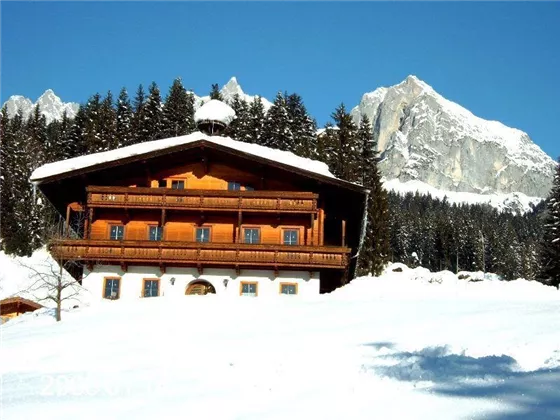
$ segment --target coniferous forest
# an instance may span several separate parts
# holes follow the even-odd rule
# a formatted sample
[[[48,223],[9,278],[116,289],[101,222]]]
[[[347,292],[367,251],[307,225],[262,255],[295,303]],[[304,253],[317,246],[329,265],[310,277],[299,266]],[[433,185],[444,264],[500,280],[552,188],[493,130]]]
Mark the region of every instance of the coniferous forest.
[[[248,103],[236,95],[229,104],[238,115],[224,134],[237,140],[289,151],[301,156],[321,160],[329,165],[331,172],[339,178],[360,183],[369,189],[367,225],[358,266],[358,274],[379,273],[387,261],[402,262],[412,266],[420,265],[435,271],[447,269],[456,272],[461,270],[494,272],[506,278],[546,279],[557,286],[560,282],[560,175],[556,174],[555,185],[548,200],[524,215],[515,215],[482,205],[451,205],[445,201],[417,194],[401,195],[383,190],[377,164],[376,146],[370,121],[365,116],[357,126],[343,104],[336,108],[321,135],[317,136],[317,123],[307,112],[302,97],[295,93],[279,92],[267,113],[259,97]],[[60,222],[60,217],[29,181],[32,170],[46,163],[144,142],[188,134],[196,130],[194,120],[195,98],[183,85],[181,79],[176,79],[164,97],[154,82],[145,90],[141,84],[131,99],[124,87],[115,99],[110,91],[104,97],[97,93],[81,106],[73,120],[64,115],[62,119],[48,124],[37,107],[26,121],[20,114],[9,118],[6,109],[2,109],[0,117],[1,154],[0,161],[0,233],[2,248],[8,254],[29,255],[36,249],[44,245],[53,226]],[[217,84],[210,89],[210,98],[221,99]]]

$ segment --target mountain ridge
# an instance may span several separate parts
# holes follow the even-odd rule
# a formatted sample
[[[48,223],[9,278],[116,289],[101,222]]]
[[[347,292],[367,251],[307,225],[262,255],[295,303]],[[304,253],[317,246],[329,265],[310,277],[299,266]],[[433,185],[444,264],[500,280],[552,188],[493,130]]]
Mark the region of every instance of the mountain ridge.
[[[547,197],[556,163],[521,130],[507,126],[498,121],[484,120],[460,105],[445,98],[427,83],[412,74],[398,84],[364,93],[358,105],[350,111],[355,122],[359,123],[362,114],[367,115],[372,122],[373,130],[380,154],[379,166],[387,188],[402,192],[408,188],[412,191],[427,191],[417,186],[425,184],[442,192],[481,194],[481,201],[496,202],[485,197],[493,194],[499,197],[520,193],[528,198],[520,203],[534,202],[536,197]],[[34,104],[30,99],[17,95],[12,96],[6,103],[10,116],[21,110],[25,117],[31,113],[35,105],[39,104],[48,121],[61,118],[65,109],[72,118],[80,105],[73,103],[64,103],[51,89],[47,89]],[[219,90],[224,99],[229,102],[236,94],[249,103],[256,97],[261,98],[267,111],[273,104],[262,96],[245,94],[235,75]],[[208,100],[210,96],[199,96],[194,93],[196,109]]]

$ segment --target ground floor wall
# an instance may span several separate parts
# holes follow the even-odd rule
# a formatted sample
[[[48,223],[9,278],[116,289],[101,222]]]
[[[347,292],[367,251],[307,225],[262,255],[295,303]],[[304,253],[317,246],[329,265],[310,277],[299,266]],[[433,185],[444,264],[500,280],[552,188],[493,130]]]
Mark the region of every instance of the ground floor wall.
[[[146,281],[153,282],[157,282],[157,296],[180,296],[185,295],[190,285],[203,283],[211,285],[217,295],[238,296],[245,294],[254,294],[258,297],[281,295],[283,290],[302,296],[309,296],[318,295],[320,290],[320,272],[296,271],[280,270],[277,274],[272,270],[259,270],[241,269],[238,275],[234,269],[204,269],[203,274],[199,274],[197,268],[190,268],[168,267],[163,274],[158,267],[146,266],[129,266],[126,272],[116,265],[95,265],[91,271],[85,270],[82,284],[91,294],[93,298],[103,299],[108,295],[112,285],[118,283],[118,288],[113,295],[115,299],[133,299],[145,297],[146,291]],[[112,280],[118,281],[108,284]]]

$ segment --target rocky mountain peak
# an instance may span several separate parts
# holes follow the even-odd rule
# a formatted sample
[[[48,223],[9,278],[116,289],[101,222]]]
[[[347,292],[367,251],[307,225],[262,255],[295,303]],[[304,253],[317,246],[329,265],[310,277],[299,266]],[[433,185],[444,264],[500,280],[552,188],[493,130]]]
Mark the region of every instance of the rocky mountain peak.
[[[21,112],[25,120],[32,114],[35,107],[39,105],[41,113],[44,115],[48,123],[54,120],[60,120],[65,112],[67,113],[68,117],[73,118],[76,114],[79,108],[79,104],[70,102],[64,103],[55,93],[52,89],[47,89],[34,103],[28,98],[18,95],[11,96],[4,104],[7,108],[8,115],[11,117]]]
[[[397,179],[402,182],[421,181],[440,190],[484,194],[505,194],[520,192],[532,197],[545,197],[550,189],[555,162],[547,155],[522,131],[508,127],[496,121],[490,121],[477,117],[461,106],[444,98],[425,82],[411,75],[399,84],[386,88],[379,88],[362,96],[361,103],[350,112],[357,123],[363,115],[367,115],[371,121],[381,155],[380,170],[387,180]]]

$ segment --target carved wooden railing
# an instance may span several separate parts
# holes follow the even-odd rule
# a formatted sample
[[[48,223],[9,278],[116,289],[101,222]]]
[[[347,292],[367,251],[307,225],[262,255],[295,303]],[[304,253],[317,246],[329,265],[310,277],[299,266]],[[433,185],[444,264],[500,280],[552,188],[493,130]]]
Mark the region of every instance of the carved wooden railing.
[[[317,211],[317,201],[318,195],[310,192],[272,191],[236,191],[214,190],[179,190],[163,188],[90,186],[86,188],[88,195],[87,203],[88,207],[141,208],[155,208],[178,209],[250,211],[266,212],[309,213]]]
[[[328,247],[251,244],[200,243],[163,241],[159,242],[145,241],[71,240],[59,240],[50,243],[50,251],[57,258],[68,260],[79,260],[92,262],[121,263],[131,264],[136,263],[173,264],[212,266],[228,266],[293,267],[306,269],[327,268],[345,268],[348,263],[348,257],[350,249],[343,247]]]

